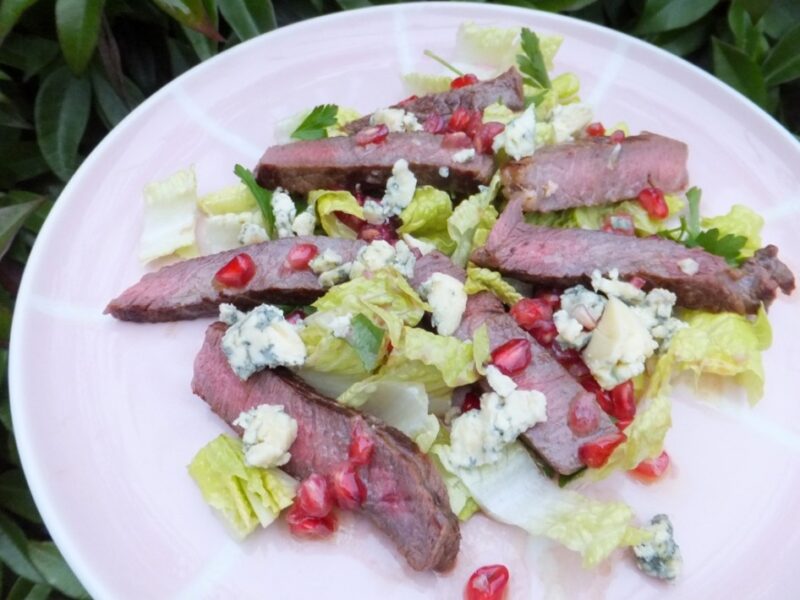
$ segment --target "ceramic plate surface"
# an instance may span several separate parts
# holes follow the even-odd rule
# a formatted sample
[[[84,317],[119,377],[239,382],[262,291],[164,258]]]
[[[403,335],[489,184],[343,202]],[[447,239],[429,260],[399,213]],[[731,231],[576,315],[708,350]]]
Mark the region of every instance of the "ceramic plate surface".
[[[664,511],[672,517],[686,566],[679,584],[666,587],[641,575],[621,552],[594,571],[583,571],[575,555],[479,516],[464,525],[462,548],[455,571],[446,575],[412,573],[387,540],[366,523],[344,516],[339,534],[325,543],[293,540],[281,523],[236,544],[201,498],[185,469],[196,451],[226,428],[190,390],[192,363],[209,320],[152,325],[122,323],[101,314],[106,303],[145,273],[135,256],[142,223],[142,186],[194,163],[202,194],[233,182],[234,163],[253,165],[272,140],[276,121],[324,101],[368,111],[405,97],[399,73],[435,67],[421,54],[425,48],[450,57],[459,23],[466,20],[507,26],[522,25],[565,36],[555,69],[579,74],[583,98],[594,106],[598,120],[664,133],[689,143],[691,181],[704,189],[704,213],[716,214],[739,202],[755,207],[766,219],[764,239],[781,247],[781,258],[800,274],[800,147],[781,127],[748,101],[690,65],[634,39],[572,19],[508,7],[426,3],[349,12],[286,27],[235,48],[185,74],[150,98],[104,140],[67,186],[40,235],[26,270],[15,313],[10,366],[12,408],[18,445],[32,491],[51,534],[91,594],[98,598],[458,598],[471,571],[487,563],[505,563],[513,573],[509,598],[670,598],[798,597],[797,558],[800,552],[796,507],[800,491],[800,405],[797,401],[797,366],[800,362],[800,294],[778,300],[771,310],[775,344],[766,355],[767,384],[764,400],[751,410],[735,389],[722,401],[702,401],[680,385],[674,394],[673,426],[666,443],[675,463],[670,477],[656,486],[644,486],[619,475],[591,488],[588,494],[627,501],[643,519]]]

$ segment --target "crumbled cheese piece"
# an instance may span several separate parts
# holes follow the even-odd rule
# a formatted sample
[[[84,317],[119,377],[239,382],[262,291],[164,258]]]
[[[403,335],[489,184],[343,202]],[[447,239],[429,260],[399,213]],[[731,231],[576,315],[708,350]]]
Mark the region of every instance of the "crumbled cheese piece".
[[[647,293],[645,300],[642,304],[631,306],[632,310],[638,315],[649,331],[652,337],[658,341],[660,349],[665,349],[675,332],[688,326],[686,323],[672,316],[674,306],[677,299],[675,294],[663,288],[656,288]]]
[[[340,315],[330,314],[322,315],[324,318],[318,320],[325,328],[329,330],[334,337],[339,338],[346,338],[349,334],[351,330],[351,325],[353,314],[351,313],[345,313],[347,314]]]
[[[588,104],[582,103],[572,103],[574,104],[560,105],[556,106],[553,110],[552,117],[552,121],[555,143],[562,143],[573,139],[573,134],[584,129],[592,120],[592,109]]]
[[[674,531],[668,515],[660,514],[653,517],[646,529],[653,533],[653,538],[640,544],[636,545],[632,548],[639,569],[650,576],[669,581],[674,581],[679,574],[682,566],[682,558],[679,547],[674,540]]]
[[[364,218],[368,223],[376,225],[382,224],[386,221],[386,217],[384,213],[384,208],[381,203],[374,200],[366,200],[363,206],[363,212]]]
[[[486,379],[492,390],[502,397],[507,397],[519,387],[517,385],[512,378],[504,374],[493,365],[486,366]]]
[[[278,188],[273,192],[272,199],[272,208],[275,219],[275,228],[278,238],[292,237],[294,234],[292,227],[296,214],[296,210],[295,205],[288,193],[280,188]]]
[[[347,262],[335,268],[325,271],[319,276],[318,281],[323,288],[329,288],[347,281],[351,275],[351,270],[353,266],[353,262]]]
[[[464,163],[472,160],[475,156],[476,152],[474,148],[467,148],[460,150],[452,155],[452,160],[457,163]]]
[[[308,207],[310,208],[296,216],[292,224],[292,231],[298,236],[309,236],[313,235],[317,224],[317,220],[315,211],[313,207]]]
[[[321,274],[336,268],[342,265],[343,259],[338,253],[330,249],[326,249],[323,253],[319,254],[309,262],[310,269],[316,274]]]
[[[438,170],[440,177],[445,178],[449,177],[450,171],[449,172],[449,167],[445,166],[441,166]]]
[[[413,198],[416,187],[417,180],[413,173],[409,170],[408,162],[404,159],[399,159],[393,164],[392,175],[388,180],[383,198],[383,211],[385,216],[398,216],[406,208]]]
[[[392,266],[407,279],[413,278],[416,264],[416,257],[407,244],[403,241],[396,242],[394,247],[395,253],[395,257],[392,262]]]
[[[373,125],[385,124],[390,132],[414,132],[423,130],[422,126],[415,115],[400,108],[385,108],[375,111],[370,117],[370,124]]]
[[[244,429],[242,438],[246,464],[254,467],[269,468],[281,466],[289,462],[291,458],[289,449],[296,439],[298,427],[296,420],[287,414],[282,405],[272,405],[262,404],[239,415],[233,424]]]
[[[616,297],[628,303],[637,303],[643,301],[645,297],[645,292],[633,285],[627,282],[619,281],[619,273],[618,269],[611,269],[609,272],[609,278],[604,278],[599,270],[594,270],[591,277],[591,284],[595,291],[601,292],[610,297]]]
[[[591,332],[601,317],[607,300],[602,296],[587,289],[581,284],[568,289],[561,295],[561,309],[555,312],[553,316],[555,326],[559,333],[557,340],[562,347],[581,349],[588,343],[591,336]]]
[[[238,310],[233,304],[224,303],[219,306],[219,320],[228,325],[232,325],[240,319],[244,317],[244,313]]]
[[[266,230],[262,226],[252,223],[244,223],[241,228],[238,240],[240,245],[251,245],[265,242],[269,240]]]
[[[245,380],[254,373],[264,368],[273,368],[279,366],[301,366],[306,360],[306,347],[294,328],[285,320],[281,310],[271,305],[263,304],[246,313],[231,310],[229,305],[222,305],[219,318],[230,325],[221,341],[222,349],[231,367],[240,379]]]
[[[358,252],[351,273],[351,277],[355,278],[360,276],[367,272],[372,273],[390,265],[395,257],[395,250],[391,244],[384,240],[377,240],[363,247]]]
[[[534,110],[534,105],[530,105],[525,111],[506,126],[505,130],[495,137],[493,143],[493,150],[496,152],[503,148],[510,157],[517,160],[534,154],[536,147],[536,118]]]
[[[691,276],[696,274],[699,270],[699,264],[694,259],[690,258],[686,258],[678,261],[678,265],[681,271],[687,275]]]
[[[437,249],[435,245],[416,238],[409,234],[405,233],[401,234],[402,240],[406,243],[409,248],[416,249],[424,256]]]
[[[439,273],[433,273],[420,287],[419,291],[421,295],[430,305],[432,313],[432,324],[440,335],[450,336],[458,329],[464,312],[466,308],[467,298],[463,283],[450,275]]]
[[[545,185],[544,190],[544,197],[548,197],[554,194],[558,190],[559,186],[557,183],[551,180],[548,180]]]

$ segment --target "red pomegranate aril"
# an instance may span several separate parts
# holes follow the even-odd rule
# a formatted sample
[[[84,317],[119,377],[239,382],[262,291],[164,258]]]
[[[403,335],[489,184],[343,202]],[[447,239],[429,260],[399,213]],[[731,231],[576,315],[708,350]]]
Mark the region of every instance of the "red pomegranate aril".
[[[503,600],[506,596],[507,588],[510,576],[507,568],[503,565],[489,565],[478,568],[469,578],[465,591],[465,600]]]
[[[441,114],[430,114],[423,123],[423,130],[428,133],[437,134],[443,133],[446,129],[447,125],[447,121]]]
[[[635,227],[633,217],[628,214],[616,214],[605,217],[601,228],[603,231],[632,236],[635,235]]]
[[[531,334],[538,343],[544,346],[550,346],[554,341],[558,334],[557,328],[552,320],[543,320],[535,322],[530,330]]]
[[[355,134],[355,143],[360,146],[365,146],[369,144],[377,144],[385,141],[389,133],[388,127],[384,124],[381,124],[369,127],[362,129]]]
[[[637,276],[633,276],[629,281],[628,283],[629,283],[638,289],[643,289],[646,284],[646,280],[641,277]]]
[[[605,135],[605,127],[599,122],[593,122],[588,125],[585,130],[588,136],[593,137],[600,137]]]
[[[613,132],[609,137],[610,141],[614,144],[618,144],[622,142],[626,137],[624,131],[618,129]]]
[[[477,392],[471,391],[465,395],[462,405],[461,410],[462,414],[468,412],[472,410],[480,410],[481,408],[480,396]]]
[[[592,375],[589,374],[579,379],[579,381],[586,390],[594,394],[597,402],[601,409],[608,414],[611,414],[613,406],[609,393],[600,386]]]
[[[301,243],[292,247],[287,255],[287,262],[290,268],[294,270],[303,270],[307,269],[311,260],[318,255],[319,249],[315,244]]]
[[[624,433],[620,432],[605,435],[598,438],[579,447],[578,452],[579,460],[588,467],[593,468],[598,468],[603,466],[607,461],[614,449],[627,439]]]
[[[616,425],[617,429],[621,431],[624,431],[633,421],[633,419],[627,419],[623,420],[617,420]]]
[[[293,311],[286,315],[285,320],[289,323],[293,325],[305,318],[305,312],[299,309]]]
[[[312,473],[298,486],[295,502],[304,514],[311,517],[323,517],[329,514],[333,509],[334,505],[334,501],[331,489],[326,478],[316,473]]]
[[[358,466],[364,466],[370,463],[374,449],[374,442],[366,430],[366,426],[357,426],[351,434],[351,440],[348,451],[348,456],[351,464]]]
[[[610,394],[613,407],[611,415],[620,420],[632,420],[636,413],[636,405],[634,397],[634,388],[632,380],[628,380],[612,389]]]
[[[508,341],[495,349],[491,354],[492,364],[506,375],[512,375],[521,371],[527,367],[530,363],[532,358],[530,344],[528,340],[524,338],[515,338]]]
[[[660,220],[666,218],[669,214],[669,208],[666,202],[663,191],[658,188],[650,187],[642,190],[638,195],[638,200],[651,218]]]
[[[385,223],[378,225],[368,224],[364,224],[359,231],[357,235],[358,239],[364,240],[368,242],[383,240],[392,243],[398,239],[398,238],[395,228],[389,223]]]
[[[256,270],[256,265],[248,253],[240,253],[218,270],[214,277],[216,283],[226,287],[242,288],[255,276]]]
[[[356,466],[350,463],[345,463],[336,469],[331,476],[331,481],[336,502],[339,507],[346,510],[354,510],[360,507],[366,499],[367,492],[366,487],[356,469]]]
[[[491,154],[493,151],[493,142],[495,137],[504,131],[505,127],[502,123],[496,122],[488,122],[482,124],[476,133],[473,137],[474,145],[478,153]]]
[[[510,313],[515,320],[523,329],[530,330],[536,322],[543,320],[548,320],[552,319],[553,313],[553,308],[546,300],[539,298],[524,298],[512,306]]]
[[[348,213],[341,211],[333,211],[336,218],[346,226],[355,232],[359,232],[362,227],[366,224],[366,221]]]
[[[453,89],[457,89],[468,86],[478,82],[478,79],[476,75],[471,73],[468,73],[461,76],[455,78],[451,81],[450,88]]]
[[[563,365],[569,364],[575,362],[582,362],[582,358],[579,352],[574,348],[563,348],[559,343],[554,343],[550,348],[551,354]]]
[[[470,138],[474,140],[477,135],[483,124],[482,117],[482,113],[479,111],[472,111],[470,119],[464,131]]]
[[[660,478],[668,468],[670,464],[670,458],[665,450],[658,456],[651,459],[646,459],[629,472],[637,478],[646,481],[653,481]]]
[[[463,107],[457,107],[451,115],[447,125],[447,132],[464,132],[473,117],[473,112]]]
[[[458,132],[445,133],[442,140],[442,147],[449,149],[465,149],[474,147],[472,141],[466,133],[460,131]]]
[[[553,311],[559,310],[561,301],[560,294],[556,291],[544,291],[536,294],[536,299],[541,299],[548,303],[551,307]]]
[[[301,538],[312,539],[320,539],[329,537],[335,532],[337,525],[337,521],[335,513],[331,512],[323,517],[314,517],[305,513],[300,509],[299,505],[296,501],[286,514],[286,520],[288,524],[290,533]]]
[[[568,425],[575,435],[582,437],[586,436],[596,431],[599,425],[600,414],[600,410],[596,403],[588,396],[581,394],[574,399],[570,404],[567,419]]]

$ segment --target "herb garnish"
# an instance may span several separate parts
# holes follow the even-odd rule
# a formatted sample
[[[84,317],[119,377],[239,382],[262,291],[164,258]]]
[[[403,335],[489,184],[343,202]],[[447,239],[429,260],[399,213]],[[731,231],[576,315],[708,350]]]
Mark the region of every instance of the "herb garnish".
[[[273,192],[262,187],[257,183],[251,171],[239,164],[235,164],[234,172],[248,188],[255,198],[264,218],[267,233],[270,238],[274,238],[275,228],[275,219],[272,207],[272,198]]]
[[[358,314],[351,320],[351,332],[346,338],[347,343],[353,348],[358,355],[364,367],[367,371],[371,371],[377,366],[378,360],[383,344],[384,334],[384,330],[376,325],[367,317],[362,314]]]
[[[338,106],[331,104],[317,105],[306,117],[291,135],[292,138],[302,140],[314,140],[328,137],[326,128],[337,124],[337,120]]]
[[[522,28],[521,33],[521,47],[523,54],[517,55],[518,68],[525,77],[523,78],[524,82],[535,87],[549,90],[552,86],[540,47],[539,39],[535,33],[527,28]]]
[[[686,196],[688,203],[688,216],[680,218],[680,227],[660,232],[662,236],[682,244],[690,248],[700,247],[708,252],[723,257],[731,266],[737,266],[743,261],[740,252],[747,242],[747,237],[740,235],[731,234],[721,235],[719,228],[712,228],[701,232],[700,225],[699,207],[702,192],[699,188],[694,187],[687,191]]]

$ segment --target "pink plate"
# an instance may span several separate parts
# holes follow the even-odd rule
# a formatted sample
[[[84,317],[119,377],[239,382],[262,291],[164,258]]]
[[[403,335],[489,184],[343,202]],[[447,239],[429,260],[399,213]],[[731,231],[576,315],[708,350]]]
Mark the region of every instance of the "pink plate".
[[[781,257],[800,274],[800,147],[772,118],[710,76],[667,53],[613,31],[568,18],[514,8],[474,4],[426,3],[348,12],[287,27],[237,47],[185,74],[150,98],[105,139],[71,180],[43,229],[26,270],[14,318],[10,368],[12,406],[18,444],[28,480],[49,531],[90,593],[97,598],[457,598],[473,569],[489,562],[508,564],[512,574],[510,598],[800,597],[796,568],[800,545],[796,506],[800,492],[800,408],[793,378],[800,360],[800,295],[780,299],[770,311],[776,338],[766,357],[766,398],[751,410],[736,390],[718,388],[710,402],[678,386],[668,447],[676,463],[669,479],[648,487],[620,475],[586,490],[595,496],[623,498],[645,519],[660,511],[672,516],[686,566],[679,584],[667,586],[641,576],[626,555],[620,553],[593,571],[583,571],[574,554],[478,516],[463,526],[463,545],[455,571],[444,576],[411,572],[386,540],[366,523],[347,518],[331,542],[296,542],[280,523],[240,544],[233,541],[200,496],[185,469],[196,451],[226,428],[190,390],[192,363],[208,321],[147,325],[121,323],[101,314],[106,303],[145,272],[135,256],[141,226],[143,185],[194,163],[202,194],[233,182],[233,163],[253,164],[272,139],[275,121],[315,104],[333,102],[367,111],[405,97],[399,72],[435,68],[421,53],[427,48],[451,56],[458,24],[466,20],[507,26],[522,25],[566,37],[555,70],[579,74],[584,96],[605,124],[626,120],[634,130],[657,131],[689,142],[691,179],[704,190],[705,213],[715,214],[738,202],[757,208],[766,219],[764,239],[781,247]]]

